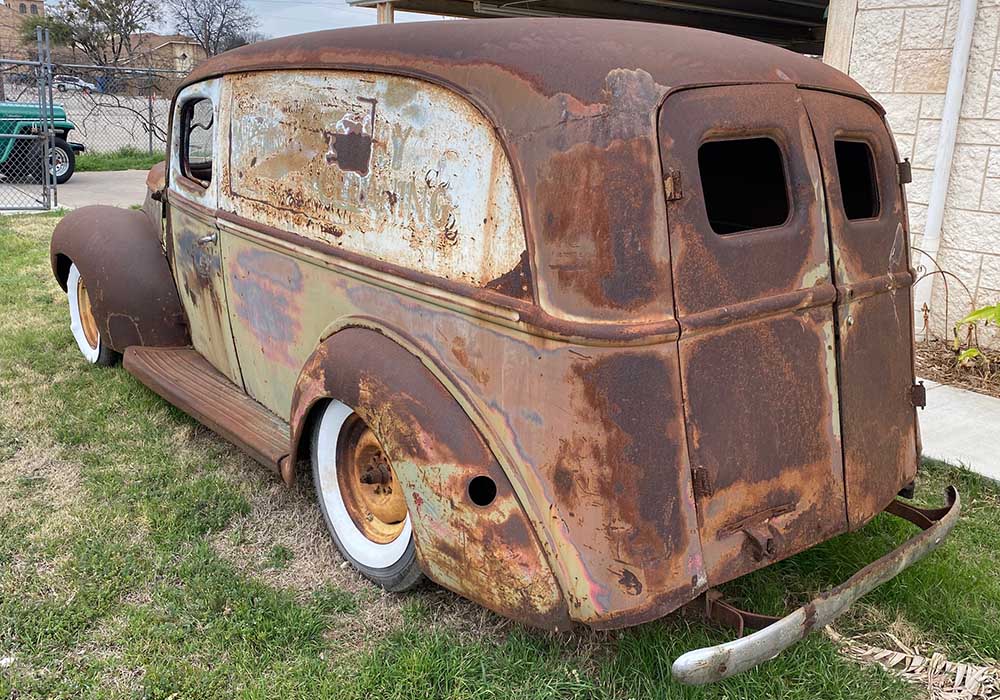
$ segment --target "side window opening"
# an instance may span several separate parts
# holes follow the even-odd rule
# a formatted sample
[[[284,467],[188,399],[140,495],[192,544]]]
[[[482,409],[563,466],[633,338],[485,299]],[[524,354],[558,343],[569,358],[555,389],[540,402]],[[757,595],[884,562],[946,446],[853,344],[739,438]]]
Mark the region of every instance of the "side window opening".
[[[721,235],[731,234],[750,230],[778,226],[788,221],[790,209],[783,157],[778,144],[771,138],[757,137],[706,142],[699,147],[698,158],[702,189],[709,222],[714,232]]]
[[[841,140],[834,141],[839,182],[845,214],[849,220],[853,220],[878,217],[880,208],[877,181],[873,155],[870,147],[865,141]]]
[[[187,102],[182,108],[181,141],[181,168],[184,175],[207,188],[211,183],[213,166],[214,124],[214,112],[211,100],[206,97]]]

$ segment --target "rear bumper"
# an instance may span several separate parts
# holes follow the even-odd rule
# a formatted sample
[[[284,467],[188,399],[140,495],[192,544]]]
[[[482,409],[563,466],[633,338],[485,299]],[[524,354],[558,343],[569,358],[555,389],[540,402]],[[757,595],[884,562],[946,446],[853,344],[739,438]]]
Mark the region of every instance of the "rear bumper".
[[[71,149],[74,153],[81,153],[85,151],[85,145],[81,143],[75,142],[71,142],[67,145],[69,145]]]
[[[862,569],[844,583],[820,595],[809,603],[758,631],[736,640],[688,652],[676,659],[672,667],[672,675],[681,683],[697,685],[719,681],[749,669],[774,657],[783,650],[802,639],[813,630],[823,628],[844,612],[859,598],[889,580],[938,547],[957,522],[961,505],[957,490],[950,486],[946,492],[948,503],[946,507],[933,510],[918,509],[895,499],[884,511],[920,526],[924,530],[886,555]]]

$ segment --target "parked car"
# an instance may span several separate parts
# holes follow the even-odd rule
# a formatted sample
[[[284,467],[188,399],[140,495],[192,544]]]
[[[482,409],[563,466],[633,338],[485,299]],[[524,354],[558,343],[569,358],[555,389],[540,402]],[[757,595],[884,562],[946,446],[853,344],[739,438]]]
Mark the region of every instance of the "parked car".
[[[673,674],[687,684],[718,680],[766,661],[938,546],[959,517],[959,495],[950,488],[946,507],[931,512],[907,504],[921,452],[915,410],[924,400],[914,378],[910,256],[901,165],[881,107],[855,81],[814,59],[733,36],[644,23],[519,19],[346,29],[261,42],[203,62],[173,97],[167,165],[150,170],[144,211],[89,206],[68,214],[54,231],[52,271],[68,294],[73,336],[90,363],[123,363],[140,381],[293,482],[307,467],[332,538],[348,562],[389,591],[406,590],[423,576],[512,619],[548,629],[624,627],[659,618],[691,602],[739,625],[766,627],[749,636],[680,656]],[[780,621],[742,613],[722,600],[713,588],[866,524],[883,510],[918,524],[924,532]]]
[[[102,92],[96,84],[86,81],[76,76],[66,75],[54,75],[52,82],[53,87],[60,92],[74,91],[91,92],[97,93]]]
[[[40,107],[34,103],[0,102],[0,171],[7,179],[16,181],[20,180],[39,181],[43,173],[42,163],[44,156],[43,146],[40,139],[18,139],[8,137],[13,134],[24,135],[39,134],[43,129]],[[75,171],[75,156],[85,150],[84,144],[68,141],[70,132],[77,127],[69,120],[64,105],[52,105],[52,116],[55,135],[49,156],[50,166],[53,170],[58,184],[63,184],[69,181]]]

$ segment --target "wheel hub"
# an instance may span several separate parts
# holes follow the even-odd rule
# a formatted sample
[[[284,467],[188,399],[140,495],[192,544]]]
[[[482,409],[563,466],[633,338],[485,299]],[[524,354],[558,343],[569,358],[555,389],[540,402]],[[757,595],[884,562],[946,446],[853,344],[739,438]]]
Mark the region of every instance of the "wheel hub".
[[[337,460],[337,477],[347,511],[357,527],[371,541],[383,544],[393,541],[402,532],[407,513],[406,505],[402,489],[396,479],[391,465],[376,437],[360,417],[353,415],[343,427],[345,439],[341,441],[341,452]]]
[[[64,175],[68,169],[69,165],[69,159],[67,154],[60,148],[57,147],[52,150],[52,156],[53,168],[56,175],[60,177]]]

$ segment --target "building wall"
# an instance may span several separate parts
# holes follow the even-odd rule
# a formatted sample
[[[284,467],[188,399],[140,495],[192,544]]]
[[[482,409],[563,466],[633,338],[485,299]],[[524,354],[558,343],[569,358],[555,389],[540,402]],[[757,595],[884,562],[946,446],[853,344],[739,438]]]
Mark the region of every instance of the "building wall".
[[[968,293],[951,277],[946,285],[941,275],[934,276],[930,328],[935,335],[950,337],[949,327],[973,307],[1000,302],[1000,55],[997,51],[1000,0],[979,0],[971,53],[937,261],[942,268],[955,274],[968,288]],[[959,8],[958,0],[832,0],[855,5],[849,57],[842,55],[833,60],[848,61],[849,74],[865,87],[884,106],[902,158],[911,158],[914,181],[906,187],[913,244],[919,248],[924,230],[932,174]],[[989,344],[1000,347],[1000,334],[994,331],[979,335]],[[834,35],[845,33],[848,20],[838,19],[842,26],[830,28]],[[921,337],[922,322],[918,310],[917,331]],[[850,16],[841,8],[840,16]]]
[[[4,0],[4,5],[23,17],[41,16],[45,16],[45,6],[43,0]]]
[[[5,0],[0,6],[0,57],[15,58],[37,58],[37,51],[35,45],[27,46],[21,39],[21,25],[24,20],[33,17],[40,17],[45,15],[45,6],[41,0]]]

